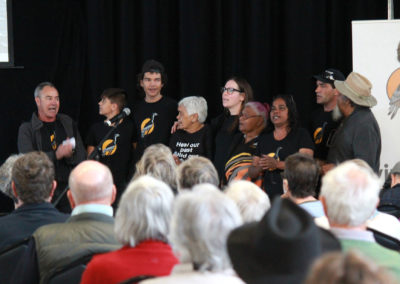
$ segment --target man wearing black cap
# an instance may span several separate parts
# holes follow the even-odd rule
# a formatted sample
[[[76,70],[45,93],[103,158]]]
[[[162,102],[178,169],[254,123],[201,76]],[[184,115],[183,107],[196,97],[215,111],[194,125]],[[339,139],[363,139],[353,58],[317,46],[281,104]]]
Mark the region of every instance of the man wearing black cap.
[[[391,171],[389,176],[390,180],[390,187],[382,189],[380,193],[380,202],[378,208],[379,210],[393,215],[398,218],[400,217],[400,162],[397,162]]]
[[[138,74],[138,84],[143,90],[145,97],[136,105],[134,113],[134,119],[136,127],[138,131],[137,138],[138,139],[137,144],[136,159],[139,160],[142,155],[145,148],[156,143],[162,143],[167,146],[169,145],[170,130],[175,120],[177,113],[177,102],[161,94],[161,91],[167,81],[167,76],[164,67],[160,62],[153,60],[148,60],[143,65],[141,73]]]
[[[326,70],[321,74],[313,76],[316,81],[316,87],[315,91],[317,104],[322,105],[322,107],[320,107],[312,113],[310,126],[310,130],[315,146],[314,157],[321,161],[326,161],[328,150],[328,146],[331,136],[340,124],[340,113],[337,109],[337,98],[339,93],[334,85],[334,80],[345,80],[344,75],[339,70],[330,68]]]

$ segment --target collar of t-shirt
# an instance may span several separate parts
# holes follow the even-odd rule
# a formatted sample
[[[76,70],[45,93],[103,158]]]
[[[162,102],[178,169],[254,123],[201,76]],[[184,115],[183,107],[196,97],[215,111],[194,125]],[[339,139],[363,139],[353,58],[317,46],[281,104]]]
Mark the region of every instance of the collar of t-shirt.
[[[98,204],[82,204],[84,205],[79,205],[75,207],[72,211],[71,216],[77,215],[83,213],[98,213],[110,216],[112,217],[113,215],[113,209],[112,207],[108,205]]]
[[[330,228],[330,230],[337,238],[342,239],[355,240],[360,241],[375,242],[375,240],[372,232],[365,230],[357,230],[338,228]]]

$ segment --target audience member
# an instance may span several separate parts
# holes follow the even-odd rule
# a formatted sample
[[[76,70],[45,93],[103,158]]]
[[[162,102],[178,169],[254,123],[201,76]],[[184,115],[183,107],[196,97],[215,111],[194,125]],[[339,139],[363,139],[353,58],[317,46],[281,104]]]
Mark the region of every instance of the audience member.
[[[383,268],[378,266],[373,262],[363,256],[356,251],[351,250],[345,253],[337,252],[328,253],[318,259],[313,265],[304,284],[318,284],[322,283],[327,284],[392,284],[399,283]]]
[[[170,238],[174,249],[180,257],[181,263],[174,268],[170,276],[153,279],[142,282],[144,283],[237,283],[243,283],[235,274],[232,268],[226,248],[226,240],[230,231],[241,224],[241,217],[239,211],[234,202],[222,193],[215,187],[208,184],[197,185],[193,191],[187,191],[179,194],[175,203],[171,223],[171,231]]]
[[[177,174],[178,190],[180,191],[186,189],[190,189],[194,186],[198,184],[205,183],[209,183],[218,186],[219,184],[219,180],[217,171],[212,162],[208,159],[204,157],[196,156],[198,157],[192,157],[182,163],[178,166],[176,176]]]
[[[400,280],[400,257],[399,253],[383,247],[375,242],[372,232],[366,230],[368,220],[375,212],[379,199],[378,195],[380,182],[378,177],[370,170],[357,164],[353,161],[348,161],[341,164],[330,171],[323,177],[320,198],[322,203],[332,231],[340,240],[345,251],[352,249],[357,250],[373,260],[379,265],[386,268],[395,274],[398,280]]]
[[[221,89],[222,97],[222,104],[225,111],[211,121],[211,126],[213,130],[215,146],[214,149],[214,157],[213,162],[218,172],[220,180],[224,175],[224,168],[228,158],[228,152],[233,138],[239,131],[238,127],[239,123],[239,115],[243,109],[245,104],[250,101],[253,101],[253,91],[251,86],[244,78],[235,76],[228,79],[225,84]]]
[[[370,81],[359,73],[351,72],[345,81],[335,81],[334,83],[336,88],[339,92],[337,103],[339,109],[344,118],[343,122],[336,132],[329,150],[327,160],[328,164],[323,166],[323,172],[326,172],[334,167],[334,165],[347,160],[358,158],[366,161],[373,170],[378,174],[381,150],[381,138],[379,126],[371,110],[371,108],[377,104],[376,98],[371,93],[372,85]]]
[[[41,82],[35,89],[34,96],[37,107],[37,112],[34,112],[30,122],[26,122],[21,125],[18,132],[18,149],[20,153],[27,153],[33,151],[42,151],[46,153],[55,166],[55,175],[57,183],[57,187],[53,199],[57,200],[64,191],[68,183],[68,178],[71,171],[75,166],[86,158],[86,152],[82,140],[75,122],[67,115],[59,113],[60,101],[58,91],[52,83],[48,82]],[[63,195],[56,207],[62,211],[69,213],[71,209],[68,203],[67,197]]]
[[[259,221],[264,215],[270,207],[270,201],[267,194],[263,190],[253,183],[248,181],[241,180],[237,180],[229,183],[227,187],[225,188],[224,193],[235,202],[239,209],[243,220],[243,222],[247,223],[255,221]]]
[[[99,114],[105,117],[105,120],[92,125],[86,138],[87,152],[89,157],[94,156],[93,158],[108,166],[112,172],[114,183],[117,189],[117,195],[115,204],[118,204],[119,199],[126,185],[129,180],[134,157],[134,139],[135,131],[133,121],[127,117],[118,121],[118,126],[115,122],[108,124],[104,122],[110,121],[122,112],[127,103],[126,93],[125,90],[117,88],[110,88],[103,91],[99,104]],[[101,149],[96,149],[97,145]]]
[[[228,159],[225,165],[224,185],[233,180],[249,180],[261,187],[263,179],[261,173],[258,177],[251,179],[248,174],[248,169],[252,164],[252,159],[259,141],[259,136],[266,127],[269,114],[269,105],[258,102],[249,102],[245,104],[244,108],[239,115],[239,129],[241,133],[237,133],[234,137],[228,153]]]
[[[71,173],[69,180],[70,189],[67,193],[72,209],[73,208],[71,216],[66,223],[42,226],[34,233],[29,245],[29,251],[20,261],[17,272],[14,276],[14,283],[47,283],[54,273],[71,263],[85,256],[89,256],[96,253],[102,253],[118,249],[120,246],[114,235],[114,228],[113,209],[111,205],[115,198],[116,190],[110,170],[104,165],[96,161],[83,161]]]
[[[177,191],[176,168],[177,167],[172,154],[170,148],[162,144],[158,143],[148,147],[144,152],[142,158],[137,162],[136,166],[136,170],[133,179],[136,179],[141,176],[145,175],[149,175],[157,179],[162,181],[168,185],[173,191],[175,194]]]
[[[316,161],[308,155],[297,153],[288,157],[285,161],[284,177],[283,182],[284,193],[283,197],[288,197],[315,218],[325,216],[321,202],[315,198],[316,191],[319,175],[319,167]]]
[[[135,106],[135,110],[133,114],[134,118],[135,126],[137,130],[137,137],[136,160],[139,160],[145,149],[152,144],[161,143],[165,145],[169,145],[170,133],[170,129],[174,123],[177,111],[177,105],[176,101],[160,93],[162,89],[167,83],[167,75],[163,65],[159,62],[155,60],[147,60],[142,67],[141,73],[137,75],[138,85],[144,93],[144,98]]]
[[[177,131],[171,136],[169,145],[174,155],[175,160],[178,164],[192,156],[203,156],[212,159],[213,140],[211,129],[208,125],[204,123],[207,117],[207,101],[202,97],[190,96],[182,99],[178,104],[178,116]]]
[[[24,154],[11,154],[1,166],[0,169],[0,212],[3,214],[7,214],[11,212],[15,209],[14,203],[18,202],[12,192],[11,184],[12,176],[12,168],[16,160]]]
[[[31,152],[20,156],[14,156],[19,158],[13,164],[10,186],[14,197],[16,210],[6,216],[0,218],[0,251],[11,245],[18,243],[31,236],[36,229],[44,225],[52,223],[64,222],[69,215],[60,213],[50,202],[57,184],[54,179],[54,166],[45,153],[41,152]]]
[[[291,95],[277,95],[273,100],[270,115],[270,123],[268,124],[266,133],[260,136],[255,155],[253,157],[253,163],[249,170],[249,176],[254,179],[262,172],[264,177],[263,187],[271,199],[276,196],[280,196],[283,192],[281,174],[285,167],[285,159],[290,155],[297,152],[313,155],[313,150],[314,146],[310,136],[307,130],[298,127],[298,121],[296,103]]]
[[[122,197],[116,214],[115,223],[115,233],[117,238],[124,247],[116,251],[94,256],[88,265],[82,277],[81,283],[118,283],[129,278],[142,275],[153,276],[160,276],[169,275],[174,265],[179,263],[167,241],[172,204],[174,196],[171,189],[163,182],[149,176],[142,176],[129,184]]]
[[[232,231],[228,238],[228,250],[234,269],[243,280],[248,284],[259,283],[269,283],[273,284],[290,283],[301,283],[313,261],[325,252],[336,250],[340,250],[340,242],[329,232],[316,226],[311,216],[297,205],[290,200],[277,197],[272,203],[271,207],[260,222],[255,222],[246,224]]]

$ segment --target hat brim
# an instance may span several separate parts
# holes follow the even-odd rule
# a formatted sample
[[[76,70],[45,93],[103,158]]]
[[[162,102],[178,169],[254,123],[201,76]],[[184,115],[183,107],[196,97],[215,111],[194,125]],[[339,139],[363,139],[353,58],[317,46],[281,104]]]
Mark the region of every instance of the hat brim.
[[[330,80],[323,77],[319,75],[315,75],[312,77],[316,80],[318,80],[322,82],[327,83],[333,84],[335,82],[332,80]]]
[[[294,283],[298,283],[305,278],[309,267],[295,271],[285,271],[285,266],[283,263],[282,271],[269,271],[270,264],[267,262],[272,260],[269,258],[265,263],[262,258],[259,250],[255,245],[254,240],[257,234],[258,222],[255,222],[246,224],[232,231],[228,238],[228,252],[234,269],[245,282],[250,284],[265,283],[269,283],[273,284],[277,283],[285,283],[289,284]],[[341,247],[340,243],[334,235],[327,230],[317,227],[320,241],[320,250],[321,254],[331,251],[340,251]],[[299,268],[303,263],[298,263]],[[277,258],[276,261],[280,262]],[[319,256],[313,256],[316,258]]]
[[[372,107],[376,105],[377,101],[375,97],[371,95],[369,96],[361,96],[356,93],[349,87],[345,81],[343,81],[335,80],[334,83],[335,87],[339,92],[347,97],[353,102],[358,105],[368,107]]]

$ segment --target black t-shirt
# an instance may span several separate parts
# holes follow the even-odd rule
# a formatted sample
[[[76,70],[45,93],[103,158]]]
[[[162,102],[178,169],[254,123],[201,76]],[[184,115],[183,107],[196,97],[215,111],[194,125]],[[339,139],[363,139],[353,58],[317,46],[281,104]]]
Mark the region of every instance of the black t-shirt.
[[[43,126],[40,130],[42,138],[41,140],[42,142],[42,148],[44,152],[51,151],[51,150],[56,151],[59,144],[60,145],[67,138],[66,133],[60,121],[57,120],[53,122],[42,122]]]
[[[57,149],[67,137],[66,138],[66,133],[64,128],[62,124],[59,120],[52,122],[42,122],[44,127],[40,128],[42,147],[42,151],[46,152],[53,151],[55,152]],[[54,160],[55,166],[55,177],[58,183],[58,188],[65,189],[61,187],[66,186],[66,183],[69,177],[65,175],[71,171],[71,166],[67,164],[65,159]],[[73,137],[68,137],[69,138]]]
[[[335,122],[332,117],[332,111],[326,112],[321,108],[317,108],[312,114],[312,120],[310,123],[310,128],[309,128],[311,136],[314,142],[315,148],[314,157],[321,160],[326,160],[327,158],[329,147],[328,149],[327,143],[330,143],[334,134],[336,130],[340,124],[340,120]]]
[[[302,148],[314,149],[313,142],[308,132],[302,128],[297,128],[299,129],[290,131],[286,137],[279,141],[274,138],[273,131],[259,136],[259,142],[256,151],[256,156],[267,155],[274,157],[280,161],[284,161],[289,156],[297,152]],[[281,173],[283,170],[277,169],[272,171],[268,170],[264,170],[264,188],[271,200],[277,195],[283,194]]]
[[[226,116],[225,114],[221,114],[221,115],[215,118],[211,122],[213,133],[215,138],[214,143],[214,157],[213,161],[216,168],[220,177],[223,178],[225,170],[225,164],[228,158],[229,150],[232,142],[235,135],[240,132],[238,128],[238,116]]]
[[[148,103],[144,100],[138,103],[134,109],[134,121],[137,133],[137,137],[138,147],[136,155],[136,160],[139,160],[146,148],[152,144],[161,143],[168,146],[170,137],[171,128],[177,116],[177,102],[170,98],[163,96],[159,101],[152,103]]]
[[[208,125],[204,125],[201,129],[194,133],[189,133],[183,130],[179,130],[174,133],[171,137],[169,146],[174,154],[182,161],[186,160],[192,156],[203,156],[212,159],[212,134],[211,129]]]
[[[125,118],[122,123],[115,128],[108,126],[103,122],[98,122],[91,127],[85,141],[87,146],[92,146],[97,147],[99,143],[103,140],[106,134],[113,128],[114,128],[109,137],[101,144],[101,151],[99,155],[99,161],[109,167],[112,173],[116,185],[119,191],[123,190],[125,184],[129,178],[129,173],[133,164],[133,147],[132,145],[135,140],[134,138],[135,134],[134,124],[132,120],[128,118]]]

